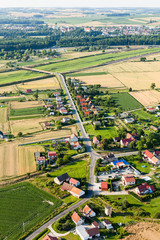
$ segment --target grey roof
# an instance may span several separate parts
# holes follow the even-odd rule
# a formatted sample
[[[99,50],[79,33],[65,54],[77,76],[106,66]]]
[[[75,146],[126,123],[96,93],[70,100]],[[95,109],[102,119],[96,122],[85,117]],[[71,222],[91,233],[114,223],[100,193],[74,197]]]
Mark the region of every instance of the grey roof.
[[[69,178],[69,175],[66,173],[63,174],[57,177],[60,182],[65,181]]]

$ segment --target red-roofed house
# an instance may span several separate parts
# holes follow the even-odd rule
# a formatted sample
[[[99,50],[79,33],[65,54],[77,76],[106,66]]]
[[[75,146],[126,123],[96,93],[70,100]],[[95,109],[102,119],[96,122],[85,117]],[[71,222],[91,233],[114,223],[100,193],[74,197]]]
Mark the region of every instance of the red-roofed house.
[[[80,102],[85,102],[85,100],[86,99],[82,98],[81,97]]]
[[[143,153],[144,157],[144,160],[146,160],[151,163],[155,165],[159,165],[160,164],[160,160],[150,152],[147,150],[146,149]]]
[[[72,134],[70,138],[70,141],[73,142],[77,142],[78,140],[78,138],[76,134]]]
[[[80,143],[78,142],[76,142],[73,147],[74,150],[82,149],[82,147]]]
[[[83,222],[83,221],[81,217],[80,217],[75,211],[71,217],[72,221],[77,225],[75,226],[78,226],[84,223]]]
[[[108,189],[108,183],[106,182],[101,182],[101,191],[107,191]]]
[[[43,156],[41,157],[37,157],[36,161],[38,165],[39,164],[44,164],[45,162],[45,157]]]
[[[73,178],[70,178],[69,183],[72,185],[76,187],[80,185],[80,182],[77,180]]]
[[[92,229],[88,229],[87,232],[89,234],[89,238],[95,237],[99,237],[100,235],[99,229],[97,228],[90,228]]]
[[[87,106],[87,103],[85,102],[81,102],[80,105],[83,106]]]
[[[131,185],[135,185],[135,179],[133,175],[125,175],[123,176],[122,177],[122,181],[124,185],[129,186]]]
[[[88,107],[82,107],[83,112],[84,111],[88,110]]]
[[[57,157],[57,153],[55,152],[48,152],[48,158],[49,160],[53,160]]]
[[[153,113],[157,110],[154,108],[147,108],[147,111],[151,113]]]
[[[148,183],[142,183],[142,184],[138,186],[135,188],[135,192],[140,195],[143,195],[151,193],[155,191],[155,189],[152,185],[148,185]]]
[[[86,115],[90,115],[92,113],[89,111],[85,111],[84,114]]]
[[[83,97],[81,95],[77,95],[76,97],[77,99],[81,99]]]
[[[93,144],[97,144],[97,146],[100,142],[95,135],[93,138]]]
[[[49,235],[47,235],[41,240],[58,240],[58,238],[57,237],[53,237]]]
[[[26,93],[32,93],[32,89],[26,89]]]
[[[134,140],[130,138],[128,139],[121,139],[120,143],[122,147],[128,147],[131,142],[136,140],[134,138]]]
[[[67,114],[68,113],[66,109],[61,109],[58,111],[62,114]]]
[[[72,187],[72,190],[71,188],[70,193],[74,196],[78,198],[82,197],[85,193],[84,191],[78,188],[74,187]]]
[[[95,217],[96,215],[96,213],[87,205],[83,208],[83,212],[85,216],[90,217]]]
[[[54,95],[55,97],[60,95],[60,93],[58,92],[54,92]]]

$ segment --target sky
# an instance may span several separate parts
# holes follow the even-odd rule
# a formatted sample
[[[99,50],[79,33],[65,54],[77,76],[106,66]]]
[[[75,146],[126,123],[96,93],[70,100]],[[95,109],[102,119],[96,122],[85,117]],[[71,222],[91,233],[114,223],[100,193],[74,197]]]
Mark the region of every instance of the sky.
[[[109,1],[111,0],[0,0],[0,8],[11,7],[70,7],[100,7],[98,8],[105,7],[160,7],[160,0],[113,0]]]

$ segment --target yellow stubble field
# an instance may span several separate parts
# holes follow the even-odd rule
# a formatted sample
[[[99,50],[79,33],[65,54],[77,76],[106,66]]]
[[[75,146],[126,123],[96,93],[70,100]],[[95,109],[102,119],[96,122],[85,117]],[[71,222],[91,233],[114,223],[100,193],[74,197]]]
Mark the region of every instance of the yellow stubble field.
[[[12,101],[10,105],[11,109],[22,109],[27,108],[40,107],[44,105],[44,102],[42,101],[30,101],[22,102]]]
[[[153,106],[159,103],[160,103],[160,92],[159,92],[155,90],[147,90],[149,91],[144,91],[130,92],[131,97],[132,96],[143,105],[146,106]]]
[[[0,108],[0,130],[5,133],[8,133],[9,131],[9,123],[7,119],[7,108]]]

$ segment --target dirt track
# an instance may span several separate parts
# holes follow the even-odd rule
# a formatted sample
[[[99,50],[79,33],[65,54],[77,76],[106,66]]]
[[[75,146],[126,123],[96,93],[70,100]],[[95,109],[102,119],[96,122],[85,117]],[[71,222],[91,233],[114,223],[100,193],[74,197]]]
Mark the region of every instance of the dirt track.
[[[124,239],[125,240],[159,240],[160,238],[160,224],[153,223],[147,222],[140,222],[125,228],[128,233],[130,233],[131,234]]]

